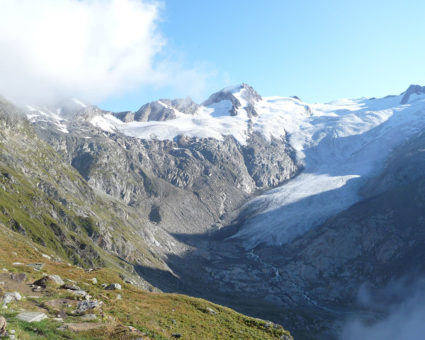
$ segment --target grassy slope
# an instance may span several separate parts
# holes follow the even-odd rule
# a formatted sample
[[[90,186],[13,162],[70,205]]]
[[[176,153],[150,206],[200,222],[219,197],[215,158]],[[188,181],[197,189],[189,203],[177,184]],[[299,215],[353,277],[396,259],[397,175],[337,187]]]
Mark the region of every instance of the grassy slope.
[[[39,299],[26,298],[22,301],[11,304],[9,309],[0,311],[9,321],[9,329],[16,329],[19,339],[128,339],[133,337],[127,326],[132,326],[142,331],[148,337],[154,339],[170,339],[173,333],[180,333],[183,339],[277,339],[290,334],[279,326],[275,327],[267,325],[265,321],[248,317],[229,309],[203,300],[175,294],[151,293],[143,291],[136,287],[125,283],[120,280],[118,272],[110,268],[104,268],[89,272],[65,262],[54,262],[42,257],[42,253],[54,255],[51,250],[35,244],[24,237],[0,225],[0,269],[5,268],[12,272],[27,272],[29,282],[42,276],[43,272],[50,274],[58,274],[64,279],[71,279],[88,292],[96,299],[103,301],[102,318],[105,327],[100,330],[86,333],[73,333],[69,331],[56,331],[60,324],[49,319],[39,323],[30,324],[18,321],[15,317],[17,309],[34,310],[44,307],[44,302],[60,297],[70,297],[62,290],[53,288],[47,289]],[[12,265],[17,262],[25,263],[45,262],[42,272],[35,271],[29,267]],[[120,291],[106,291],[99,285],[118,281],[124,288]],[[78,322],[78,317],[69,316],[64,322]],[[94,285],[89,282],[92,277],[97,277],[98,284]],[[207,307],[212,309],[218,313],[214,315],[209,313]],[[117,300],[117,294],[122,296],[122,300]],[[54,312],[51,317],[55,316]]]

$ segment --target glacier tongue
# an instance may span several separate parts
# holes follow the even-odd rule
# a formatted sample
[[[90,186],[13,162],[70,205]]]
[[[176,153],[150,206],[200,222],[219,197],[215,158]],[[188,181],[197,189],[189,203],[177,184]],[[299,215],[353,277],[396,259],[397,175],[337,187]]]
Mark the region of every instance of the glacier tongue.
[[[252,248],[262,243],[273,245],[280,245],[288,242],[312,228],[322,223],[328,218],[359,201],[358,191],[366,180],[375,174],[384,166],[386,158],[393,149],[425,127],[425,98],[406,105],[400,105],[400,95],[381,99],[369,100],[348,100],[324,104],[311,105],[311,115],[302,117],[293,117],[293,124],[287,123],[289,140],[305,167],[302,173],[282,186],[269,191],[247,203],[241,210],[245,221],[238,233],[232,237],[242,239],[247,248]]]

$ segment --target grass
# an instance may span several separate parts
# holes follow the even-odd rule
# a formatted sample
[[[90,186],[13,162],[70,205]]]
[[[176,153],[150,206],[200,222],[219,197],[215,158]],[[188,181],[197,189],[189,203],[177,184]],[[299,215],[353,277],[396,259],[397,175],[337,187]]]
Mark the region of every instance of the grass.
[[[270,326],[265,321],[245,316],[225,307],[214,304],[205,300],[177,294],[151,293],[125,283],[119,277],[119,272],[111,268],[101,268],[90,272],[66,262],[55,262],[42,257],[42,253],[52,253],[49,249],[34,244],[23,236],[0,225],[0,268],[7,268],[10,272],[27,272],[28,282],[38,279],[45,273],[60,275],[64,279],[74,280],[95,299],[103,301],[102,314],[99,321],[105,324],[104,328],[76,334],[68,330],[58,331],[59,323],[50,319],[30,324],[16,319],[17,312],[12,310],[24,307],[25,311],[43,308],[46,313],[52,312],[51,318],[56,316],[54,310],[45,309],[45,302],[59,298],[70,298],[69,293],[60,289],[48,288],[39,299],[28,298],[10,305],[10,309],[0,311],[8,319],[9,329],[15,329],[19,339],[130,339],[134,335],[129,330],[128,326],[134,327],[143,333],[149,339],[171,339],[173,333],[180,333],[184,339],[278,339],[283,335],[290,334],[280,326]],[[14,262],[28,263],[41,262],[45,263],[43,270],[38,272],[27,266],[13,266]],[[123,289],[119,291],[105,291],[100,284],[113,282],[121,283]],[[70,316],[64,321],[69,322],[80,322],[78,317]],[[96,285],[90,283],[93,276],[99,281]],[[209,309],[215,310],[216,314],[210,314]],[[120,293],[122,300],[116,299]]]

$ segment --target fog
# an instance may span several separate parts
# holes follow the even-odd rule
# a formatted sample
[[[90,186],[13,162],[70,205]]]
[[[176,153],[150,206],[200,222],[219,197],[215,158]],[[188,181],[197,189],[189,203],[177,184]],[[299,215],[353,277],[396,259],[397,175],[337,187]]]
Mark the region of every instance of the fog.
[[[126,0],[0,0],[0,94],[12,100],[23,102],[40,102],[66,97],[77,97],[90,102],[98,102],[112,95],[119,95],[146,86],[168,86],[178,88],[190,84],[187,93],[194,89],[200,90],[208,80],[209,74],[195,67],[184,68],[179,61],[174,60],[163,54],[167,39],[162,36],[158,28],[161,17],[161,4],[152,1]]]
[[[340,337],[341,340],[352,340],[356,339],[371,340],[385,340],[389,339],[396,340],[420,340],[424,339],[425,329],[425,279],[413,280],[406,279],[391,283],[385,289],[372,293],[369,289],[365,288],[360,291],[359,298],[359,303],[363,305],[366,309],[374,310],[384,316],[374,322],[357,319],[349,320],[345,326]]]

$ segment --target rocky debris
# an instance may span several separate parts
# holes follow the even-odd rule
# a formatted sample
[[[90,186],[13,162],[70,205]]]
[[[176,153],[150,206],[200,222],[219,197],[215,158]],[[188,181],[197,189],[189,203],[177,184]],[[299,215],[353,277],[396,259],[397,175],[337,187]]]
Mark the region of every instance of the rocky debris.
[[[19,283],[21,283],[25,281],[27,277],[28,276],[24,273],[14,273],[10,275],[11,280],[15,281]]]
[[[44,276],[40,279],[35,281],[33,284],[33,285],[38,286],[45,288],[49,285],[61,286],[64,285],[64,282],[60,276],[56,275],[48,275]]]
[[[43,263],[30,263],[32,264],[28,264],[26,265],[32,268],[37,271],[39,271],[43,269],[45,264]]]
[[[60,327],[61,330],[68,330],[74,332],[83,332],[102,328],[106,327],[106,325],[101,323],[85,322],[86,323],[67,323]]]
[[[7,308],[7,306],[10,302],[15,301],[19,301],[23,298],[22,297],[19,292],[6,292],[3,297],[2,304],[2,308]]]
[[[118,283],[114,283],[107,285],[105,288],[105,290],[121,290],[122,288],[120,284]]]
[[[5,336],[7,332],[6,330],[7,326],[7,322],[5,318],[2,316],[0,316],[0,336]]]
[[[20,313],[16,316],[19,320],[27,322],[38,322],[43,320],[47,318],[47,316],[45,313],[39,312],[23,312],[21,313]]]
[[[102,301],[94,300],[89,300],[91,301],[85,300],[78,302],[75,312],[77,314],[83,314],[88,311],[90,310],[94,310],[101,307],[102,303]]]

